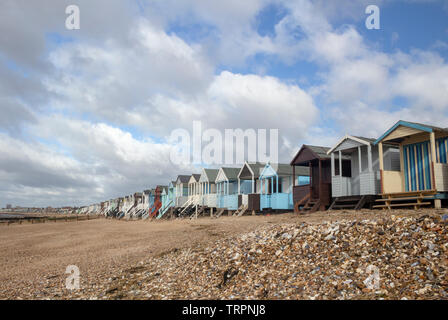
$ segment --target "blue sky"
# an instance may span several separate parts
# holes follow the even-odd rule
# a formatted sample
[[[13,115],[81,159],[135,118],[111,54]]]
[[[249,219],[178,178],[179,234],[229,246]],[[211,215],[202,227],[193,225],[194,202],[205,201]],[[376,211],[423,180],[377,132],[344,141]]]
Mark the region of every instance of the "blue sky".
[[[448,127],[448,3],[439,0],[351,1],[298,0],[196,1],[181,0],[51,1],[6,0],[0,6],[3,17],[0,22],[0,106],[3,116],[0,121],[0,179],[5,182],[0,188],[0,208],[7,203],[31,206],[83,205],[127,194],[170,182],[179,174],[188,174],[199,171],[193,164],[179,165],[172,162],[170,136],[175,129],[191,130],[193,121],[201,121],[204,129],[279,129],[279,161],[286,163],[303,143],[330,146],[347,133],[376,138],[399,119],[424,122]],[[70,4],[78,4],[81,14],[81,30],[65,29],[65,7]],[[370,3],[380,7],[381,30],[367,30],[365,9]]]

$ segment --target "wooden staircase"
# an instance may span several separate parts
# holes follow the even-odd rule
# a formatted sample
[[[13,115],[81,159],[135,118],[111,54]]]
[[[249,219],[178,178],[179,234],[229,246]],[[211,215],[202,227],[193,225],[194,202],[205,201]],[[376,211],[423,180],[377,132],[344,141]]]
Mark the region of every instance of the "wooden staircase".
[[[159,211],[159,210],[162,206],[162,202],[158,200],[156,200],[153,205],[150,209],[150,211],[149,218],[153,219],[154,218],[158,215]]]
[[[376,202],[381,204],[374,205],[373,208],[378,208],[391,210],[393,208],[408,207],[412,207],[416,210],[420,209],[422,205],[423,206],[427,206],[432,204],[432,201],[428,200],[433,200],[435,195],[437,194],[437,190],[423,190],[425,191],[420,191],[404,192],[396,193],[382,194],[382,199],[377,199]]]
[[[224,212],[226,209],[224,208],[220,208],[217,212],[215,216],[215,218],[219,218]]]
[[[248,207],[248,205],[242,204],[235,212],[233,215],[239,217],[240,217],[247,211]]]
[[[294,212],[296,213],[300,213],[301,209],[300,207],[305,205],[310,198],[311,193],[309,193],[299,201],[295,202],[294,207]]]
[[[354,210],[359,210],[363,208],[366,204],[366,203],[374,201],[373,200],[373,196],[370,196],[364,195],[362,196],[352,196],[340,197],[336,197],[330,206],[328,210],[337,210],[341,209]]]
[[[190,219],[196,218],[202,214],[204,212],[205,208],[206,207],[202,206],[196,205],[195,207],[194,205],[192,212],[190,216]]]
[[[178,212],[178,216],[182,216],[186,214],[187,212],[188,210],[189,212],[193,205],[193,200],[191,199],[189,199],[181,206]]]
[[[320,199],[312,199],[310,198],[306,203],[302,209],[300,211],[301,214],[310,213],[316,212],[319,208],[321,203]]]
[[[169,210],[173,203],[173,200],[170,200],[166,206],[161,210],[159,210],[159,215],[155,218],[158,219],[159,219],[163,217],[168,210]]]

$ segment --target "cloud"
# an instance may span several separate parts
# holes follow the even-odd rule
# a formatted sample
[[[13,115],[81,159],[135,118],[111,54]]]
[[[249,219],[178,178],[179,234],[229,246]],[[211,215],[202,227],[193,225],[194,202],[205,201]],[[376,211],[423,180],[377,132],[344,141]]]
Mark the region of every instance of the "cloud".
[[[110,41],[96,45],[83,43],[68,44],[60,47],[51,53],[49,59],[55,68],[60,71],[58,76],[52,76],[45,79],[47,90],[60,97],[52,102],[60,108],[71,108],[79,112],[92,113],[114,123],[119,123],[124,119],[116,114],[125,114],[131,111],[144,101],[157,94],[171,95],[193,95],[203,91],[212,75],[212,70],[206,59],[201,53],[201,46],[190,46],[175,35],[168,35],[163,31],[151,25],[145,20],[140,20],[129,30],[132,46],[122,42]],[[65,101],[71,101],[68,106]]]
[[[73,1],[6,1],[0,3],[0,29],[12,31],[0,34],[0,147],[0,177],[7,182],[0,187],[0,197],[14,203],[26,205],[44,205],[85,204],[123,195],[159,184],[166,184],[178,174],[198,171],[192,166],[177,166],[170,162],[170,133],[177,128],[191,129],[193,121],[199,120],[207,128],[225,129],[280,128],[280,160],[286,162],[302,143],[330,145],[345,133],[376,137],[399,119],[427,122],[443,126],[448,119],[448,67],[443,55],[444,42],[433,41],[434,46],[406,52],[399,49],[399,41],[394,52],[383,52],[379,43],[372,43],[357,27],[366,16],[364,11],[369,1],[279,1],[262,0],[211,2],[207,0],[192,1],[75,1],[81,11],[81,31],[65,30],[65,7]],[[281,7],[282,17],[267,35],[257,33],[259,12],[272,5]],[[283,76],[292,67],[301,80]],[[302,71],[301,66],[315,68],[316,72]],[[389,4],[384,1],[376,1],[381,9]]]

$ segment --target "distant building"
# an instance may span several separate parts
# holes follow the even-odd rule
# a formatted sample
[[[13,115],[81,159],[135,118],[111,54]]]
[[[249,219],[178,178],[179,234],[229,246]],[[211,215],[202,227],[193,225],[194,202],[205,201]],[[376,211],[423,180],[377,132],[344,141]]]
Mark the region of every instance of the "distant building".
[[[11,204],[7,204],[6,207],[6,209],[12,209],[12,205]]]

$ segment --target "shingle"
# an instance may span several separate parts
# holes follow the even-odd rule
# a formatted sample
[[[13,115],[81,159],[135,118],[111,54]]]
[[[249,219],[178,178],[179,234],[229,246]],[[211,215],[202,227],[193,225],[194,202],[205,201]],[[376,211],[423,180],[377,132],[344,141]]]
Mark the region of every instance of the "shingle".
[[[215,181],[219,171],[219,169],[204,169],[205,172],[207,176],[208,180],[209,181],[215,182],[213,181]]]
[[[229,181],[233,180],[237,180],[238,178],[238,174],[240,170],[240,168],[230,168],[224,167],[222,168],[226,176]]]
[[[189,180],[191,176],[189,175],[180,175],[177,177],[176,184],[178,180],[179,181],[181,182],[179,183],[188,183]]]

